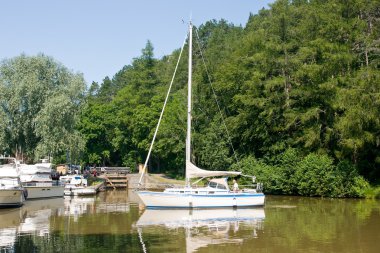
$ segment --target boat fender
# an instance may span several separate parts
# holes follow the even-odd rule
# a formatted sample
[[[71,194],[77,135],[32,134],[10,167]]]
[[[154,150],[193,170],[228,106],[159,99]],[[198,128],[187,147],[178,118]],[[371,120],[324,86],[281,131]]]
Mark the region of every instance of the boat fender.
[[[24,188],[23,193],[25,200],[26,200],[28,196],[28,192],[26,188],[25,190]]]

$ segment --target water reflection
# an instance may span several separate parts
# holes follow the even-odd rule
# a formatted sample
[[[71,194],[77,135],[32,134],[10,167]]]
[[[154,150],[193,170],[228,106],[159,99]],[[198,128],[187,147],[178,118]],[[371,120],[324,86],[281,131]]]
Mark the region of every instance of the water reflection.
[[[64,213],[58,215],[69,216],[73,216],[76,222],[80,216],[87,215],[105,213],[122,213],[129,212],[130,208],[129,202],[125,201],[125,192],[119,192],[113,193],[111,192],[107,195],[103,193],[100,197],[88,197],[66,196],[64,198]]]
[[[241,244],[245,240],[244,236],[236,236],[239,230],[243,225],[245,231],[249,230],[253,232],[246,237],[249,238],[256,238],[258,235],[257,230],[263,230],[264,225],[265,213],[263,208],[256,208],[252,209],[219,209],[203,210],[199,209],[191,210],[156,210],[146,209],[136,224],[144,253],[149,251],[146,245],[143,234],[150,233],[157,234],[157,226],[161,226],[173,230],[184,229],[185,237],[185,245],[187,253],[199,251],[197,250],[209,245],[226,244]]]
[[[145,210],[133,192],[119,191],[108,191],[89,198],[74,197],[27,201],[23,207],[10,209],[0,209],[0,252],[109,252],[197,252],[218,253],[223,252],[303,252],[330,252],[345,253],[356,252],[377,253],[380,246],[380,200],[332,199],[268,196],[265,207],[257,209],[175,210]]]
[[[0,226],[0,249],[3,248],[8,249],[12,247],[16,240],[17,236],[27,233],[37,236],[44,236],[49,234],[50,228],[49,220],[52,215],[56,215],[63,207],[63,203],[62,199],[52,199],[48,200],[34,200],[26,202],[22,207],[10,209],[0,209],[0,215],[1,219]]]

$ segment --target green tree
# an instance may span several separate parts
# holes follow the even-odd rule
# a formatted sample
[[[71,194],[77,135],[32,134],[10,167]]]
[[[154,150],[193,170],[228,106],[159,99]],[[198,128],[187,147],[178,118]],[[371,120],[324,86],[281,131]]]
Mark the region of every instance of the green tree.
[[[73,73],[53,59],[42,54],[34,57],[23,55],[11,59],[3,60],[0,66],[0,112],[1,116],[0,131],[1,151],[13,155],[19,156],[23,155],[24,159],[29,160],[38,159],[42,156],[59,154],[74,147],[78,152],[82,147],[82,139],[75,127],[78,120],[78,116],[81,108],[85,90],[85,83],[82,74]]]

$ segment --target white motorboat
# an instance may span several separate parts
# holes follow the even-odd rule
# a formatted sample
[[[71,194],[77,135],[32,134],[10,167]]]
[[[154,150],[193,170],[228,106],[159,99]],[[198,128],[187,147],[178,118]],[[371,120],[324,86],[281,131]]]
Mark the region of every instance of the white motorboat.
[[[66,180],[66,182],[64,190],[64,195],[69,196],[87,196],[96,195],[96,189],[92,187],[88,187],[87,183],[87,179],[86,179],[81,175],[70,175],[72,176],[67,176],[67,178],[63,178],[62,180]]]
[[[28,199],[44,198],[59,197],[63,197],[64,191],[64,185],[59,184],[59,183],[52,180],[51,176],[52,168],[52,163],[43,162],[42,163],[38,163],[31,165],[24,164],[20,164],[20,179],[22,184],[27,191],[28,195]]]
[[[186,155],[186,186],[182,188],[166,188],[163,192],[145,191],[136,191],[139,196],[147,208],[211,208],[234,207],[242,207],[263,206],[265,201],[265,195],[258,189],[254,189],[243,191],[230,191],[226,178],[210,181],[207,187],[195,188],[190,185],[190,180],[194,178],[224,177],[241,175],[241,172],[227,171],[211,171],[198,168],[191,160],[191,120],[192,104],[191,100],[192,72],[192,25],[190,22],[189,31],[189,58],[188,89],[187,120]],[[165,101],[164,106],[159,119],[143,170],[139,183],[141,184],[152,149],[153,145],[163,114],[169,95],[172,84],[171,82]],[[183,46],[180,55],[182,54]]]
[[[22,186],[21,182],[19,177],[20,173],[18,164],[15,158],[7,157],[0,157],[1,164],[0,167],[0,206],[21,206],[26,199],[26,192]]]

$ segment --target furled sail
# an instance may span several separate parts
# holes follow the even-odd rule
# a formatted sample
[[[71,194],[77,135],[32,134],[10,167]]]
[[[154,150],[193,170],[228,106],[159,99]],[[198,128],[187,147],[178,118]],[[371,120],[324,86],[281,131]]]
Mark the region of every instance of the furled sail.
[[[186,178],[190,179],[191,178],[213,177],[222,176],[236,176],[241,174],[241,172],[231,171],[211,171],[198,168],[198,167],[189,161],[186,161]]]

